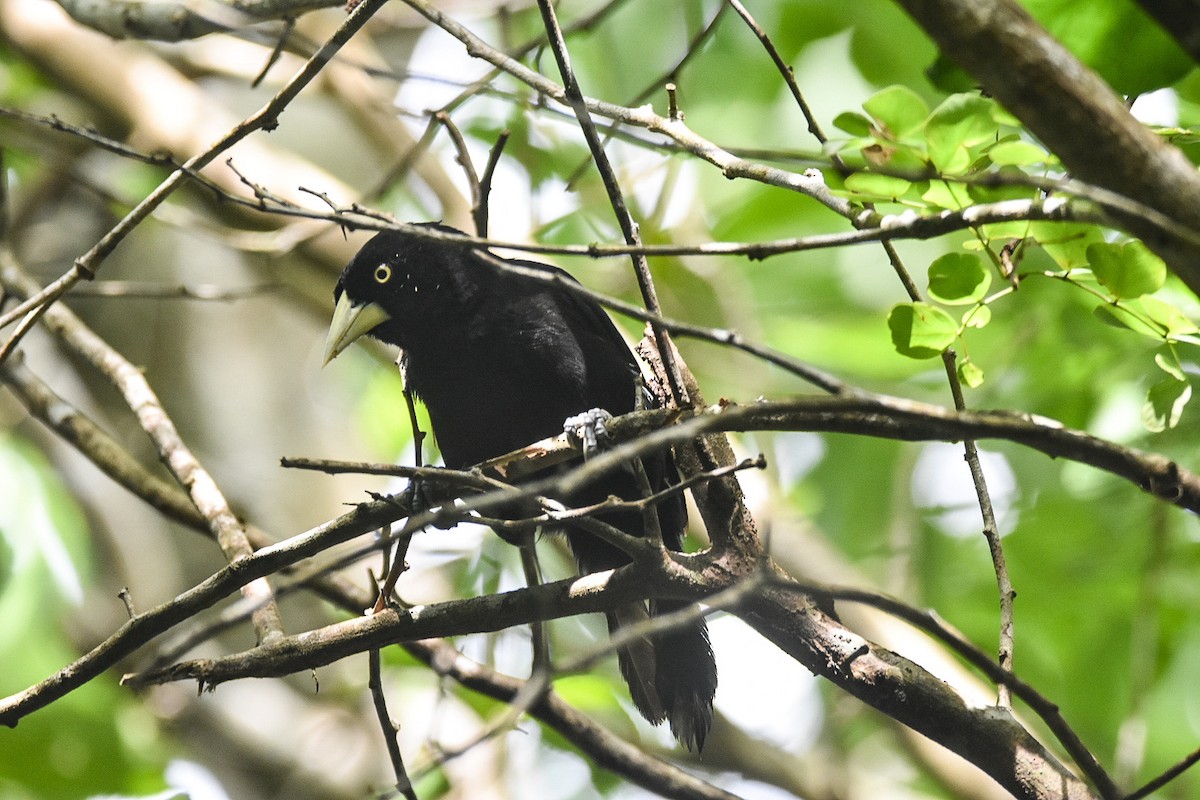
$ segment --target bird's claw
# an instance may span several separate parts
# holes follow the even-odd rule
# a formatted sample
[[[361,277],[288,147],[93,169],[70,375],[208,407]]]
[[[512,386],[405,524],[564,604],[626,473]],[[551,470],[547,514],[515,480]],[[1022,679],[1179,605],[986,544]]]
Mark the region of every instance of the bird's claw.
[[[582,444],[583,454],[586,459],[592,451],[598,448],[600,441],[608,436],[606,424],[614,418],[608,411],[600,408],[594,408],[566,419],[563,426],[564,432],[569,436],[579,440]]]

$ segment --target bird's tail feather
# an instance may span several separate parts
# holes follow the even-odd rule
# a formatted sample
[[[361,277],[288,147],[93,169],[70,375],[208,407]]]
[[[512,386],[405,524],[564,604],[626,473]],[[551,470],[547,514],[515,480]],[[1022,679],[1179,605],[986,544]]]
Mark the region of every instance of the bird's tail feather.
[[[652,639],[642,638],[618,652],[618,661],[633,700],[640,713],[653,724],[668,720],[673,736],[691,750],[701,751],[712,720],[712,704],[717,682],[716,668],[705,621],[698,620],[655,635]],[[610,631],[687,607],[686,602],[660,600],[651,602],[651,613],[640,603],[622,607],[608,616]]]
[[[667,716],[657,690],[657,659],[654,643],[644,637],[640,637],[618,651],[618,661],[621,673],[630,690],[630,695],[640,713],[653,724],[661,723]],[[628,627],[648,621],[649,615],[645,605],[639,602],[619,607],[608,615],[610,635],[615,635],[621,627]]]
[[[713,701],[717,685],[717,670],[705,620],[700,619],[671,629],[658,636],[655,641],[656,665],[656,686],[674,737],[691,750],[701,751],[713,718]],[[658,616],[674,612],[691,605],[684,601],[660,600],[651,602],[651,616]]]

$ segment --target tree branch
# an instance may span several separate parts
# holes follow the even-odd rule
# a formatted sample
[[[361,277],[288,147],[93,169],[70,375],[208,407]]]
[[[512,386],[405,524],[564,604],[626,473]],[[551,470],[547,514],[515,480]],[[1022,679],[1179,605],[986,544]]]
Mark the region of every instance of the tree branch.
[[[205,11],[199,12],[196,3],[157,0],[148,3],[141,0],[104,0],[100,2],[87,2],[83,0],[56,0],[76,21],[117,39],[129,38],[175,42],[198,38],[212,33],[234,31],[266,20],[286,20],[308,11],[343,5],[339,0],[215,0],[198,6]]]
[[[253,554],[243,523],[233,512],[213,476],[202,464],[185,442],[143,373],[82,322],[73,312],[62,306],[42,305],[44,323],[66,346],[87,360],[116,387],[146,433],[154,444],[161,459],[207,523],[226,558],[232,564]],[[255,604],[254,625],[259,641],[263,642],[282,635],[282,622],[269,585],[264,578],[243,585],[242,593]],[[20,297],[37,297],[39,287],[23,273],[10,252],[0,247],[0,279],[5,289]]]
[[[755,587],[733,611],[810,669],[874,707],[962,755],[1021,798],[1092,797],[1091,793],[1004,709],[971,709],[950,687],[902,657],[871,644],[817,611],[796,586]],[[123,679],[136,685],[194,679],[206,690],[228,680],[250,677],[277,677],[330,664],[349,655],[392,644],[440,636],[496,631],[536,621],[604,610],[653,592],[662,584],[628,568],[484,597],[445,602],[406,610],[388,609],[369,617],[354,618],[244,652],[211,659],[198,659]],[[697,570],[706,579],[705,593],[727,590],[752,579],[756,566],[716,559]],[[1055,785],[1065,794],[1053,794]]]
[[[897,0],[946,54],[965,69],[1057,155],[1068,170],[1082,180],[1124,195],[1163,213],[1191,231],[1200,229],[1200,176],[1193,165],[1179,150],[1147,129],[1130,114],[1124,102],[1101,78],[1083,65],[1013,0],[980,0],[971,3],[954,0]],[[1194,292],[1200,293],[1200,244],[1171,236],[1135,217],[1126,217],[1123,224],[1160,256]]]
[[[53,303],[81,279],[92,280],[101,264],[120,242],[186,181],[191,173],[202,169],[235,144],[257,130],[269,130],[278,124],[278,117],[303,88],[324,68],[342,46],[357,32],[386,0],[363,0],[330,38],[304,65],[275,96],[257,111],[232,128],[213,145],[188,159],[174,171],[108,232],[63,275],[27,298],[9,313],[13,315],[25,315],[27,320],[34,321]],[[14,349],[20,335],[13,335],[0,352],[0,360]]]
[[[828,620],[801,594],[782,586],[752,596],[738,615],[768,639],[809,668],[869,705],[952,750],[984,771],[1017,798],[1091,798],[1097,796],[1052,755],[1003,708],[970,708],[958,694],[912,661],[877,646]]]
[[[251,581],[265,577],[337,544],[386,525],[403,513],[392,498],[362,505],[340,517],[281,543],[259,549],[255,554],[232,563],[171,601],[131,618],[107,639],[72,663],[32,687],[0,700],[0,725],[15,726],[20,719],[62,697],[93,679],[159,635],[215,604]],[[414,527],[433,521],[431,514],[418,519]]]
[[[646,749],[620,739],[554,694],[549,694],[534,703],[529,710],[530,714],[557,732],[588,756],[599,766],[622,775],[662,797],[680,800],[738,800],[736,796],[711,785],[672,765],[650,755]],[[443,640],[426,640],[402,645],[408,652],[440,674],[449,676],[468,689],[506,703],[513,702],[524,688],[525,682],[496,672],[465,657]]]
[[[22,354],[18,354],[0,365],[0,378],[18,398],[28,411],[49,427],[58,436],[84,454],[103,472],[168,518],[212,536],[208,523],[181,489],[149,473],[116,441],[84,414],[69,404],[42,381],[24,364]]]

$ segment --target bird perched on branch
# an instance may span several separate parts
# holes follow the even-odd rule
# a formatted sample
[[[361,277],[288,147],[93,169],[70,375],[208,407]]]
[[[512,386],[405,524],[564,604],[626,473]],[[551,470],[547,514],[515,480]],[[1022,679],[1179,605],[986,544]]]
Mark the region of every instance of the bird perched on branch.
[[[347,265],[335,288],[336,307],[326,343],[326,363],[364,334],[401,348],[407,385],[427,406],[433,432],[447,467],[463,469],[564,431],[564,420],[598,408],[617,416],[633,410],[644,391],[635,357],[604,310],[596,302],[555,285],[504,270],[505,262],[573,282],[564,271],[538,262],[503,260],[465,246],[389,230],[372,238]],[[716,670],[706,626],[703,619],[635,642],[618,652],[619,663],[637,709],[653,724],[668,721],[675,737],[689,748],[701,749],[711,722]],[[616,568],[631,561],[624,552],[586,532],[566,526],[565,533],[582,574]],[[611,472],[581,491],[559,500],[576,506],[600,502],[613,495],[626,499],[641,499],[644,485],[631,469]],[[688,518],[683,497],[677,493],[656,505],[658,525],[666,547],[680,552]],[[652,600],[608,613],[609,630],[686,606],[674,600]],[[656,492],[680,481],[671,453],[661,452],[640,459],[651,490]],[[639,511],[609,510],[596,516],[632,536],[647,536],[645,516]],[[421,227],[448,233],[462,232],[431,222]]]

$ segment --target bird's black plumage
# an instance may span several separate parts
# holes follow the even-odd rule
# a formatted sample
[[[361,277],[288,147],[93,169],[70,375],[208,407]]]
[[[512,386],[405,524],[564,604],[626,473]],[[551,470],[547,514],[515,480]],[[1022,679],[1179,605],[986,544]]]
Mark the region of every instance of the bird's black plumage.
[[[425,403],[446,467],[465,468],[562,432],[564,419],[598,407],[618,416],[634,409],[642,389],[637,361],[614,324],[598,304],[575,293],[507,271],[472,249],[391,230],[372,238],[345,268],[334,292],[337,306],[327,345],[327,361],[364,333],[403,349],[407,385]],[[617,654],[636,706],[653,723],[668,721],[675,736],[688,747],[701,748],[711,721],[716,670],[705,624],[701,621],[637,643]],[[582,574],[616,567],[630,561],[623,552],[580,530],[565,530]],[[563,502],[579,505],[601,501],[613,494],[630,500],[642,496],[632,470],[613,473]],[[683,499],[678,495],[656,506],[665,546],[680,551],[688,519]],[[655,492],[679,480],[670,453],[643,458],[645,472]],[[643,515],[629,511],[605,513],[601,518],[632,535],[645,536]],[[645,617],[648,610],[640,604],[609,614],[610,630]],[[681,606],[673,601],[651,601],[649,614],[666,613]],[[519,265],[572,279],[556,267],[522,260]],[[458,232],[444,226],[429,224],[441,231]]]

